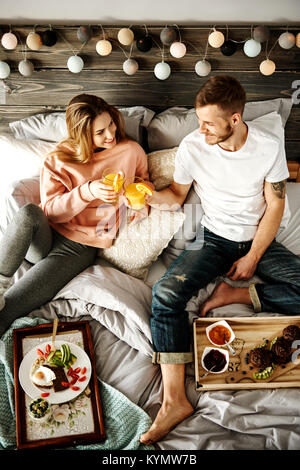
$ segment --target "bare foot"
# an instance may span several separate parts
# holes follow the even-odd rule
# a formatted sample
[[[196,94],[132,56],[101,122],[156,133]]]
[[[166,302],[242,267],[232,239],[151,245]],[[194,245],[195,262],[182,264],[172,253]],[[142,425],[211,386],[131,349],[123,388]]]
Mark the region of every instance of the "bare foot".
[[[193,414],[194,410],[192,406],[188,400],[185,402],[181,402],[177,403],[171,402],[163,403],[161,408],[154,421],[150,429],[146,433],[141,436],[140,441],[141,442],[147,445],[149,445],[160,440],[164,437],[178,424],[188,417]]]
[[[232,294],[234,288],[223,281],[216,287],[212,294],[203,304],[198,315],[204,317],[207,312],[215,308],[233,303],[231,299]]]

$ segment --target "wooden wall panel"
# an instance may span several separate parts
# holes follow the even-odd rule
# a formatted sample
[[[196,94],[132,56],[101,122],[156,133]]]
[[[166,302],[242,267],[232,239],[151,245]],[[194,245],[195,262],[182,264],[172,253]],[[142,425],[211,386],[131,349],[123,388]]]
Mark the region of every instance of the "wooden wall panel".
[[[13,26],[13,31],[18,37],[20,41],[16,51],[8,51],[1,48],[1,60],[7,61],[11,67],[12,72],[9,78],[0,83],[0,132],[6,131],[8,123],[32,114],[63,110],[71,98],[77,94],[84,92],[97,94],[112,104],[119,106],[143,105],[157,111],[173,106],[192,107],[196,92],[208,77],[198,77],[194,70],[195,63],[202,59],[211,25],[203,26],[179,26],[182,41],[187,44],[187,55],[181,59],[175,59],[169,54],[168,47],[164,47],[165,60],[172,68],[171,76],[165,81],[158,80],[153,73],[154,65],[160,61],[162,44],[159,35],[165,25],[147,26],[148,31],[153,37],[156,43],[148,53],[139,52],[134,43],[132,55],[139,63],[139,71],[131,77],[123,72],[122,65],[126,58],[117,40],[117,33],[122,26],[105,26],[104,31],[113,44],[113,52],[107,57],[100,57],[95,50],[96,43],[102,36],[100,26],[93,26],[94,35],[79,53],[85,63],[83,71],[79,74],[72,74],[67,68],[67,60],[73,52],[78,52],[82,45],[77,38],[78,25],[71,26],[53,25],[58,34],[58,43],[52,47],[43,46],[39,51],[27,50],[27,58],[33,62],[35,70],[31,77],[22,77],[18,71],[18,64],[23,58],[25,39],[34,26]],[[262,51],[257,58],[249,58],[242,52],[243,42],[251,36],[251,26],[232,26],[228,25],[228,38],[238,41],[238,50],[232,57],[225,57],[220,51],[209,46],[207,57],[212,66],[211,76],[226,73],[236,77],[246,89],[248,101],[257,101],[290,96],[294,93],[293,83],[300,80],[300,48],[294,47],[289,50],[282,49],[277,42],[279,35],[286,30],[286,26],[269,26],[271,35],[267,46],[268,50],[275,44],[270,58],[276,62],[276,71],[272,76],[266,77],[259,72],[259,64],[265,57],[266,44],[262,44]],[[299,135],[300,115],[300,105],[294,105],[286,127],[286,144],[288,159],[300,159]],[[132,26],[136,37],[146,29],[142,26]],[[295,34],[300,31],[300,27],[293,26],[288,29]],[[37,32],[47,29],[49,25],[36,28]],[[7,25],[0,25],[2,32],[8,31]],[[128,55],[131,47],[121,46]],[[218,27],[226,36],[226,26]]]

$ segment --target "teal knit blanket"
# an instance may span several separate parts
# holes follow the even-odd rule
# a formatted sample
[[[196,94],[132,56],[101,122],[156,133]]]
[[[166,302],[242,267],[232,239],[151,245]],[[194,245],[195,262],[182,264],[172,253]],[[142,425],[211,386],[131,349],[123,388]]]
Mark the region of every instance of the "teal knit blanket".
[[[103,442],[90,445],[82,445],[74,447],[72,449],[89,450],[153,450],[154,446],[147,446],[140,443],[139,438],[151,426],[151,419],[145,412],[121,393],[109,385],[99,379],[99,390],[101,399],[105,430],[107,439]],[[13,343],[13,339],[12,330],[16,328],[32,327],[48,321],[42,318],[33,318],[25,317],[17,319],[12,325],[10,329],[4,334],[0,340],[0,449],[16,449],[16,425],[14,399]]]

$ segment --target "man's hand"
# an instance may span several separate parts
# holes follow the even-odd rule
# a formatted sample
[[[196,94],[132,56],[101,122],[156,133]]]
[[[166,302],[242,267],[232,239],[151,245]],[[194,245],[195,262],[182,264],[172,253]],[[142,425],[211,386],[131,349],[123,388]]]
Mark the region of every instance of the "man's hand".
[[[251,278],[255,273],[258,262],[257,258],[249,252],[243,257],[234,262],[229,271],[227,272],[227,276],[232,280],[247,280]]]

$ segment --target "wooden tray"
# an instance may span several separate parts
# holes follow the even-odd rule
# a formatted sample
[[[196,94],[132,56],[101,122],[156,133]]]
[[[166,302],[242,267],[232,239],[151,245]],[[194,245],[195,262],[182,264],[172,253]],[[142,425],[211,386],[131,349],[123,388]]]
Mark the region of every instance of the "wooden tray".
[[[247,354],[255,347],[264,343],[266,339],[270,342],[276,337],[282,336],[282,330],[289,325],[294,324],[300,327],[300,318],[296,316],[290,316],[288,317],[250,317],[218,318],[199,318],[195,320],[193,325],[194,335],[195,369],[196,389],[200,391],[211,390],[268,388],[267,389],[287,387],[300,387],[300,344],[294,350],[296,359],[285,365],[277,365],[273,373],[269,379],[257,380],[253,378],[253,373],[259,370],[247,362]],[[236,337],[231,346],[237,351],[234,357],[229,351],[229,363],[228,370],[221,374],[210,374],[203,378],[200,377],[206,372],[201,365],[201,358],[203,351],[206,346],[213,346],[209,341],[206,334],[206,327],[220,320],[226,320],[233,330]],[[299,349],[299,355],[295,352]]]
[[[32,424],[28,415],[26,408],[29,398],[25,393],[19,382],[18,375],[19,367],[26,352],[26,343],[28,348],[32,342],[38,341],[51,343],[53,324],[51,323],[42,324],[33,328],[13,329],[14,353],[15,406],[16,412],[16,423],[17,445],[18,449],[25,449],[54,446],[56,447],[69,446],[99,442],[105,440],[105,433],[97,378],[96,374],[94,353],[90,329],[88,321],[81,321],[77,322],[59,322],[57,332],[57,338],[62,341],[67,337],[72,339],[79,338],[83,348],[91,361],[92,373],[84,398],[80,400],[85,402],[86,409],[81,415],[88,416],[89,426],[85,425],[79,426],[76,430],[70,428],[63,436],[60,425],[59,435],[55,430],[51,429],[53,436],[45,435],[45,427],[43,422],[37,424],[40,428],[40,438],[36,438],[32,431]],[[74,404],[74,415],[80,413]],[[57,421],[57,426],[61,424]]]

